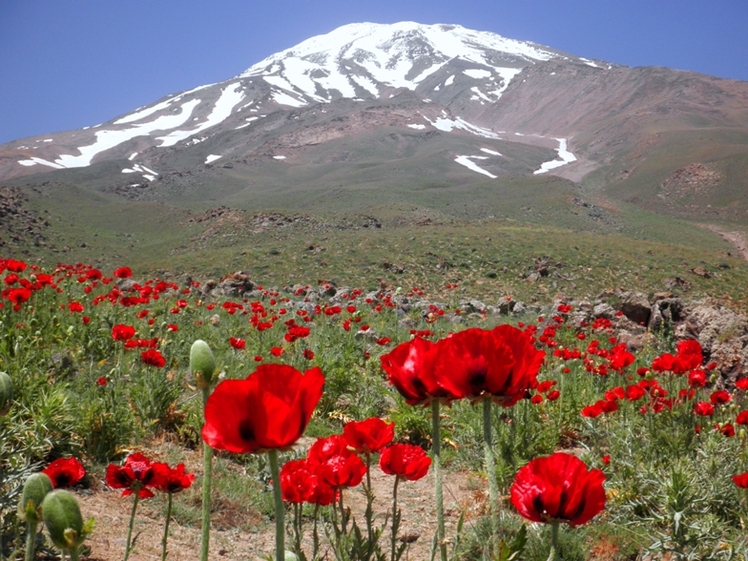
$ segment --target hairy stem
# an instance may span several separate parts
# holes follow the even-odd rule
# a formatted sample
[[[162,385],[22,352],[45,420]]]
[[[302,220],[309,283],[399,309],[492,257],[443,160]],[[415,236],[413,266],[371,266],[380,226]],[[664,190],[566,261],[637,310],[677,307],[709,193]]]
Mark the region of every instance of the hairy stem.
[[[483,401],[483,422],[484,454],[485,468],[489,485],[489,490],[491,521],[491,530],[492,538],[491,543],[493,554],[496,555],[498,551],[499,531],[499,526],[498,507],[499,497],[498,486],[496,478],[496,470],[492,435],[491,414],[492,404],[491,397],[486,397]]]
[[[441,435],[440,428],[440,405],[438,399],[433,399],[431,403],[432,411],[432,457],[436,499],[437,531],[437,537],[440,554],[440,561],[447,561],[447,550],[445,536],[445,530],[442,481],[440,456],[441,452],[440,439]]]
[[[268,454],[273,486],[273,491],[275,502],[276,542],[276,561],[282,561],[285,556],[285,549],[284,540],[285,538],[284,511],[279,473],[278,453],[276,449],[269,449]]]
[[[210,534],[210,505],[212,478],[212,464],[213,450],[207,443],[203,442],[203,465],[202,500],[202,521],[201,544],[201,561],[208,561]],[[203,405],[204,409],[209,396],[209,388],[202,388]]]

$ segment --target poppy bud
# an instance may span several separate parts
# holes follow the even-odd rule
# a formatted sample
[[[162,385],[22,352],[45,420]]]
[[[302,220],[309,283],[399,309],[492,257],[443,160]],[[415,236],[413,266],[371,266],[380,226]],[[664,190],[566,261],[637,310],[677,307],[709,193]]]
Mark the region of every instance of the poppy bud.
[[[73,494],[64,490],[57,490],[48,494],[44,499],[42,506],[44,521],[51,539],[55,546],[64,551],[74,550],[83,543],[86,534],[81,513],[77,500]]]
[[[216,368],[216,360],[208,344],[202,340],[196,340],[191,347],[190,356],[190,369],[196,380],[199,387],[203,388],[209,386]]]
[[[14,391],[12,381],[9,375],[5,372],[0,372],[0,417],[4,416],[9,412],[14,395]]]
[[[35,526],[41,519],[39,508],[47,494],[53,491],[53,486],[49,477],[43,473],[35,473],[28,477],[23,488],[21,500],[19,504],[19,517],[30,525]]]

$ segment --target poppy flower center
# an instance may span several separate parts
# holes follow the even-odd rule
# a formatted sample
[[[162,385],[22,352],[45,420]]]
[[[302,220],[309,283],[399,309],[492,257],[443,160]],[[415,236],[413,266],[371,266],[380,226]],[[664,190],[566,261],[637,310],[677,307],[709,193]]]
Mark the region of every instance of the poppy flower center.
[[[57,486],[60,487],[69,487],[72,479],[69,475],[70,474],[63,473],[59,473],[56,477]]]
[[[238,428],[239,434],[242,439],[248,442],[255,442],[255,436],[254,429],[252,425],[249,420],[245,419],[239,423]]]

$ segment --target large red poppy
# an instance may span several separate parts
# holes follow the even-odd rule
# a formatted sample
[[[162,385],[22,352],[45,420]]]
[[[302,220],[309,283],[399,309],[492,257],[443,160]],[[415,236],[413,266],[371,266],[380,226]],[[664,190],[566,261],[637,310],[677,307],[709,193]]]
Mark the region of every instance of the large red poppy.
[[[281,449],[289,447],[301,437],[323,392],[324,376],[319,367],[312,368],[303,374],[289,365],[267,364],[260,366],[244,380],[225,380],[218,385],[207,401],[205,409],[205,423],[202,430],[203,440],[212,447],[237,453],[252,453],[269,449]]]
[[[399,345],[389,353],[382,355],[380,359],[382,368],[387,374],[390,381],[410,405],[427,404],[435,397],[450,397],[446,390],[438,386],[434,379],[434,362],[436,358],[436,344],[421,338],[417,338]]]
[[[171,493],[175,493],[188,488],[192,485],[195,476],[191,473],[186,473],[184,463],[178,464],[176,468],[172,468],[167,463],[153,463],[153,468],[156,473],[154,487],[162,492]]]
[[[305,502],[325,506],[335,501],[338,493],[330,486],[326,484],[318,474],[318,466],[306,459],[287,461],[280,470],[280,481],[283,501],[300,504]]]
[[[426,475],[431,464],[431,460],[422,448],[415,445],[396,443],[384,449],[380,457],[379,464],[383,472],[390,475],[394,475],[402,479],[413,481],[420,479]]]
[[[384,447],[391,443],[394,437],[394,423],[388,423],[377,417],[373,417],[362,421],[352,421],[343,426],[343,435],[348,445],[357,452],[367,454],[378,452]]]
[[[73,456],[68,458],[60,458],[51,462],[42,472],[46,474],[50,479],[54,488],[62,488],[71,487],[80,481],[85,475],[85,469],[79,460]]]
[[[605,477],[602,471],[597,469],[588,470],[586,464],[575,456],[561,452],[545,457],[535,458],[519,470],[511,487],[511,502],[522,516],[534,522],[545,522],[566,521],[573,527],[583,524],[604,510],[606,498],[603,484]]]
[[[155,496],[149,487],[160,486],[162,473],[154,468],[154,463],[141,453],[133,453],[127,457],[123,466],[118,466],[114,464],[109,464],[106,471],[106,481],[109,486],[116,489],[124,489],[122,496],[128,496],[134,492],[138,492],[140,498],[147,498]]]
[[[317,472],[325,483],[335,489],[340,489],[346,487],[354,487],[360,484],[366,472],[366,466],[359,456],[348,448],[348,443],[343,435],[333,435],[325,438],[318,438],[309,449],[308,456],[309,461],[317,466]]]
[[[489,331],[478,328],[471,328],[454,334],[438,342],[438,358],[436,362],[435,377],[439,385],[458,398],[477,398],[485,394],[493,396],[505,406],[511,406],[524,396],[526,391],[537,384],[537,375],[545,355],[544,351],[536,349],[529,335],[513,326],[503,325]]]

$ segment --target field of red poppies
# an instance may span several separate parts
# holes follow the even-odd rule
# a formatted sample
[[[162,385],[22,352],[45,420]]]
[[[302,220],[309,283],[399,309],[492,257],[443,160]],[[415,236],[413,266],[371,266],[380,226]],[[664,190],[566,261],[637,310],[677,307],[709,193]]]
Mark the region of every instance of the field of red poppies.
[[[97,479],[133,498],[130,525],[123,530],[122,559],[139,554],[131,529],[144,500],[163,504],[163,555],[168,556],[169,521],[203,528],[201,559],[211,558],[208,520],[229,505],[251,517],[275,522],[275,549],[265,552],[268,558],[359,560],[413,559],[398,525],[409,515],[397,492],[414,480],[430,480],[438,517],[430,539],[433,559],[746,559],[747,473],[748,378],[728,378],[694,338],[676,339],[668,325],[646,335],[646,342],[635,349],[618,339],[620,310],[598,316],[571,300],[556,300],[518,315],[482,312],[463,305],[457,284],[441,287],[439,300],[422,286],[371,291],[328,284],[272,288],[255,285],[223,290],[193,280],[135,279],[127,265],[108,272],[80,263],[44,270],[16,259],[0,259],[0,431],[0,506],[3,556],[35,558],[61,551],[72,558],[98,555],[84,539],[95,532],[75,498]],[[466,515],[447,532],[441,516],[443,475],[458,470],[474,473],[484,485],[487,507],[481,516]],[[202,469],[186,469],[182,461],[158,462],[146,452],[155,441],[202,452]],[[393,477],[386,514],[373,511],[373,471]],[[240,485],[212,469],[218,460],[242,473]],[[367,504],[349,507],[363,496]]]

